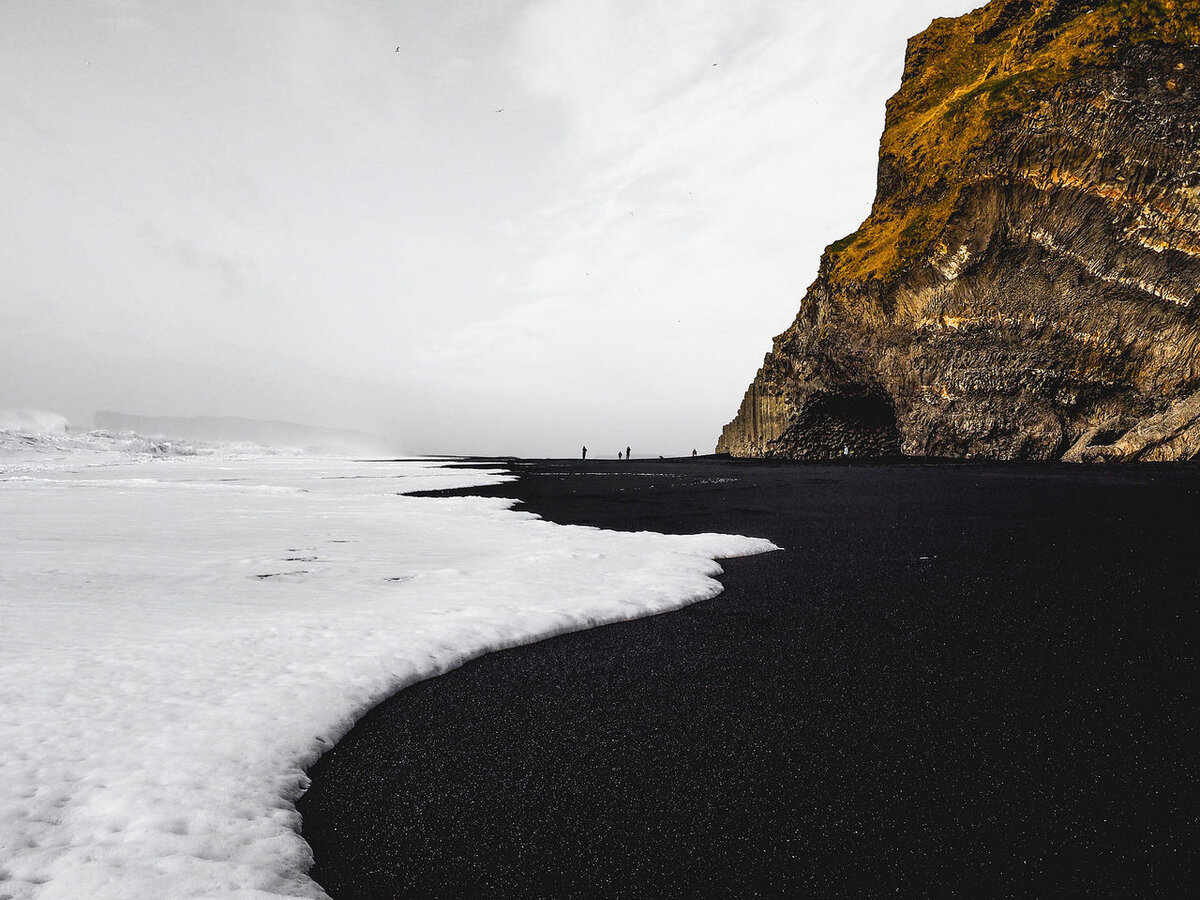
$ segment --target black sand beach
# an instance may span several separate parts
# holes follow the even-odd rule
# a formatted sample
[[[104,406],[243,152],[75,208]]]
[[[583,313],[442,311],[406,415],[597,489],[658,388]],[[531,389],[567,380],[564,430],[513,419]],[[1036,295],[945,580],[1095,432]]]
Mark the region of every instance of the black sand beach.
[[[717,531],[770,538],[785,551],[724,562],[724,594],[678,612],[582,632],[495,654],[402,692],[374,710],[311,770],[312,786],[299,805],[317,861],[311,875],[336,898],[387,897],[1181,896],[1193,889],[1197,848],[1196,741],[1196,613],[1200,582],[1200,467],[1172,465],[1086,468],[1059,465],[931,464],[782,464],[701,458],[669,461],[516,463],[520,482],[475,492],[518,497],[526,508],[556,522],[675,533]]]

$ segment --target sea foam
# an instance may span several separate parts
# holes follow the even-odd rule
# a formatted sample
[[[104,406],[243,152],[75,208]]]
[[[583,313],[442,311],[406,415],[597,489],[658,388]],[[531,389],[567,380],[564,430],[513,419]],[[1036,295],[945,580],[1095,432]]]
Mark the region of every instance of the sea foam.
[[[491,650],[597,624],[668,610],[719,593],[716,559],[773,549],[767,541],[718,535],[668,536],[555,525],[511,508],[510,501],[472,497],[437,499],[404,496],[428,488],[480,486],[509,478],[499,472],[444,468],[430,461],[361,462],[288,456],[157,456],[113,449],[96,456],[76,450],[0,461],[0,619],[6,627],[0,662],[0,896],[51,898],[150,898],[218,895],[318,897],[324,894],[305,874],[312,861],[293,803],[306,787],[305,770],[369,708],[398,689]]]

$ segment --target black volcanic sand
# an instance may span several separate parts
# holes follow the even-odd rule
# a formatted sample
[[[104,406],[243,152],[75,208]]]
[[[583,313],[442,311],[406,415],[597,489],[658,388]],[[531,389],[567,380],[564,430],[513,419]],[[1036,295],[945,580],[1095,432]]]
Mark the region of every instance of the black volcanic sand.
[[[678,612],[582,632],[495,654],[403,691],[374,710],[312,769],[312,787],[298,805],[317,861],[311,875],[335,897],[820,896],[1172,896],[1194,888],[1197,848],[1196,608],[1200,575],[1200,468],[1172,465],[1118,468],[950,464],[781,464],[702,458],[669,461],[515,463],[519,483],[471,492],[518,497],[526,508],[556,522],[675,533],[717,531],[768,537],[786,551],[724,562],[724,594]]]

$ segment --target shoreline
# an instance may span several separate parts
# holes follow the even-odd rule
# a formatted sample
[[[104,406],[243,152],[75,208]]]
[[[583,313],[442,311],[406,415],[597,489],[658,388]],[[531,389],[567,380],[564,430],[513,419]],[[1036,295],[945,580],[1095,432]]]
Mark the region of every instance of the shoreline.
[[[374,709],[310,771],[313,785],[298,805],[317,861],[311,875],[334,896],[513,896],[648,895],[940,892],[1147,894],[1185,888],[1192,828],[1178,788],[1190,783],[1196,575],[1190,562],[1200,533],[1200,468],[1179,464],[1105,468],[975,462],[797,463],[686,457],[678,460],[509,460],[518,481],[466,493],[518,498],[522,509],[563,524],[682,533],[713,531],[771,539],[785,551],[723,562],[725,593],[676,612],[593,629],[486,656],[401,692]]]

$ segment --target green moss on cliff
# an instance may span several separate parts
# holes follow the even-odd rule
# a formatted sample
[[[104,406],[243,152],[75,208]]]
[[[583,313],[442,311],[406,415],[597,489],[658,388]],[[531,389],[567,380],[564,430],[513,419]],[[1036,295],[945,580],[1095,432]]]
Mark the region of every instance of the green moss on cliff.
[[[1002,124],[1031,111],[1057,87],[1098,66],[1108,65],[1121,49],[1152,39],[1172,44],[1200,44],[1200,4],[1192,0],[995,0],[983,7],[958,19],[938,19],[909,43],[902,86],[888,104],[880,155],[893,161],[894,175],[882,186],[870,215],[857,232],[830,246],[824,267],[834,284],[846,285],[871,279],[890,281],[926,256],[950,218],[965,182],[960,175]]]

